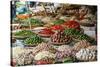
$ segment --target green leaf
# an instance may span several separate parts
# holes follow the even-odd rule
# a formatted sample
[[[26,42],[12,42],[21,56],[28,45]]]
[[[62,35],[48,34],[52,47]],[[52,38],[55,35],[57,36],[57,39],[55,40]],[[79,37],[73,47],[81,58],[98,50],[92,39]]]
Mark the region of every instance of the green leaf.
[[[59,25],[64,23],[64,20],[60,19],[53,22],[54,25]]]

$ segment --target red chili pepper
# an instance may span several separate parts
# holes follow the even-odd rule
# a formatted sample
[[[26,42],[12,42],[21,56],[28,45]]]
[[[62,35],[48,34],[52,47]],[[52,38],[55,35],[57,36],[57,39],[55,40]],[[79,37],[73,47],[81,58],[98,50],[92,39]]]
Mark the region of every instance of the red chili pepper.
[[[80,29],[80,24],[77,22],[73,20],[74,21],[69,21],[64,23],[63,25],[68,28]]]
[[[46,28],[41,31],[38,33],[45,34],[54,34],[54,32],[50,29]]]
[[[65,28],[60,25],[55,25],[50,28],[53,30],[65,30],[63,29]]]

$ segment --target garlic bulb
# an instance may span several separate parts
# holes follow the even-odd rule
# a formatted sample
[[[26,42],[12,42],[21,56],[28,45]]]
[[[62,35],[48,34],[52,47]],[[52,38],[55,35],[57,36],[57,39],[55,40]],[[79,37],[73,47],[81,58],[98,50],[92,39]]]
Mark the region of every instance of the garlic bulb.
[[[52,53],[48,51],[42,51],[38,53],[37,53],[34,58],[36,60],[40,60],[44,58],[55,58],[55,54]]]
[[[48,43],[42,43],[40,44],[33,49],[33,53],[34,55],[41,51],[44,51],[42,50],[53,52],[54,51],[55,52],[56,51],[52,45]]]
[[[85,61],[95,61],[97,56],[97,52],[89,49],[87,48],[83,49],[80,50],[80,51],[76,53],[76,57],[78,60]]]
[[[30,51],[30,53],[26,53],[24,52],[20,54],[19,55],[16,60],[17,60],[17,65],[23,65],[32,64],[33,62],[34,57]]]
[[[29,49],[30,48],[24,48],[17,46],[19,47],[13,47],[12,50],[13,53],[11,54],[13,54],[12,57],[12,58],[16,60],[17,65],[21,65],[30,64],[33,62],[33,57],[34,59],[33,53],[32,55],[33,48]]]
[[[24,52],[23,48],[18,46],[17,47],[13,47],[12,50],[12,57],[14,58],[18,57],[18,55],[22,53],[23,52]]]

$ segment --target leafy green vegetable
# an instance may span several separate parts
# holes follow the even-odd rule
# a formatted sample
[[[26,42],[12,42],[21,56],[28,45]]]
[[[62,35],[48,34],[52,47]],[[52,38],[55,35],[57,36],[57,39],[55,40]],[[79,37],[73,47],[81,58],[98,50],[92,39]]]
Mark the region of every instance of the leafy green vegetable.
[[[24,43],[27,45],[32,45],[40,43],[44,41],[42,38],[36,35],[34,35],[24,40]]]
[[[86,40],[91,43],[93,44],[97,44],[96,43],[95,39],[92,38],[85,34],[84,34],[77,30],[71,28],[69,29],[64,30],[64,33],[67,35],[74,37],[75,39],[82,40]]]
[[[23,30],[19,31],[13,34],[16,36],[24,36],[22,37],[26,36],[24,37],[29,37],[33,35],[34,35],[36,34],[29,30]]]
[[[68,28],[70,29],[66,29],[64,30],[65,34],[70,35],[80,35],[80,31],[77,30],[72,28]]]
[[[60,19],[53,22],[54,25],[59,25],[65,22],[63,21],[65,20]]]
[[[43,24],[43,22],[37,19],[31,18],[30,19],[31,25],[40,26],[44,25]]]
[[[31,24],[32,25],[36,26],[40,26],[44,25],[43,22],[37,19],[31,18],[27,19],[23,19],[15,18],[13,20],[14,23],[21,23],[21,26],[29,26],[29,21]]]

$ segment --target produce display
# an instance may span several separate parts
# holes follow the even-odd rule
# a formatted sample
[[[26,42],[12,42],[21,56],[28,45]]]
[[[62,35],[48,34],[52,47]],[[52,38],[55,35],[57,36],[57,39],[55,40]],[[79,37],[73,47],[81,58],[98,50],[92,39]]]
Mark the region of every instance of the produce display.
[[[57,50],[60,51],[70,51],[71,52],[72,51],[72,47],[68,45],[62,45],[58,47]]]
[[[57,51],[53,46],[52,44],[48,43],[42,43],[40,44],[34,48],[33,53],[32,51],[33,55],[36,55],[38,52],[43,51],[48,51],[52,53],[55,53]]]
[[[57,48],[58,51],[56,53],[56,57],[58,62],[67,62],[65,63],[69,62],[73,62],[73,59],[71,55],[73,54],[72,51],[72,47],[68,45],[62,45]]]
[[[65,35],[66,34],[62,31],[56,31],[58,32],[54,32],[56,33],[52,35],[51,38],[51,42],[54,44],[59,44],[57,45],[61,44],[65,44],[70,42],[71,38],[69,36]]]
[[[73,47],[73,48],[75,51],[79,51],[80,49],[89,47],[91,44],[85,40],[83,40],[81,41],[76,43]]]
[[[44,28],[46,29],[41,29],[43,30],[38,33],[40,36],[49,37],[53,34],[55,33],[50,29]]]
[[[38,62],[41,61],[42,59],[46,59],[44,61],[46,65],[46,61],[47,63],[50,61],[50,59],[53,60],[55,58],[55,55],[54,54],[47,51],[43,51],[36,54],[34,58],[36,61],[38,61]],[[48,61],[48,62],[47,61]],[[52,61],[53,62],[53,61]]]
[[[26,54],[24,50],[24,52],[20,54],[19,55],[16,59],[18,67],[19,66],[21,66],[31,64],[33,63],[33,59],[34,59],[32,54],[27,52]]]
[[[34,65],[53,64],[63,63],[67,63],[86,62],[97,61],[97,51],[98,53],[97,44],[97,21],[96,16],[97,18],[96,12],[97,14],[96,7],[94,6],[82,5],[64,4],[56,3],[58,4],[52,3],[38,2],[28,1],[22,4],[24,4],[22,7],[22,5],[18,7],[14,8],[18,10],[15,14],[17,15],[13,17],[11,21],[12,21],[11,26],[11,66],[15,67],[19,66]],[[22,3],[19,1],[12,5],[16,5],[18,3]],[[35,6],[32,6],[33,2]],[[24,10],[27,9],[26,11]],[[12,10],[14,10],[13,8]],[[21,15],[20,13],[21,11]],[[31,3],[28,3],[29,2]],[[33,7],[30,7],[31,6]],[[25,9],[22,9],[23,8]],[[92,8],[94,9],[91,9]],[[17,27],[19,28],[16,28]]]
[[[36,35],[34,35],[24,40],[24,43],[27,45],[32,46],[33,44],[33,46],[43,42],[43,39],[40,37]]]
[[[51,30],[55,31],[60,30],[64,30],[64,27],[60,25],[53,25],[51,28]]]
[[[85,61],[96,61],[96,56],[97,58],[96,54],[97,56],[97,52],[89,49],[87,48],[85,49],[81,49],[77,54],[76,52],[76,57],[78,60]]]
[[[23,30],[21,31],[15,32],[14,35],[17,36],[31,36],[35,34],[31,31],[29,30]]]
[[[96,40],[93,38],[88,36],[88,35],[81,33],[81,32],[74,29],[67,29],[63,31],[66,33],[64,34],[72,36],[74,40],[78,41],[81,40],[86,40],[91,43],[94,44],[96,44]]]
[[[29,30],[20,30],[22,31],[18,31],[11,33],[14,35],[11,37],[15,38],[20,39],[25,39],[34,35],[37,35],[35,33]]]
[[[21,47],[14,47],[13,49],[12,47],[12,51],[13,57],[11,58],[15,58],[19,56],[18,55],[22,53],[23,52],[24,52],[23,48]]]
[[[31,25],[36,26],[43,26],[43,22],[42,21],[38,19],[30,18]]]
[[[56,52],[55,56],[56,55],[57,62],[73,62],[73,59],[71,57],[71,53],[67,51],[66,52],[64,51],[58,51],[60,52]]]
[[[63,25],[67,28],[71,28],[75,29],[80,30],[80,24],[76,21],[67,21],[69,22],[65,22]]]

